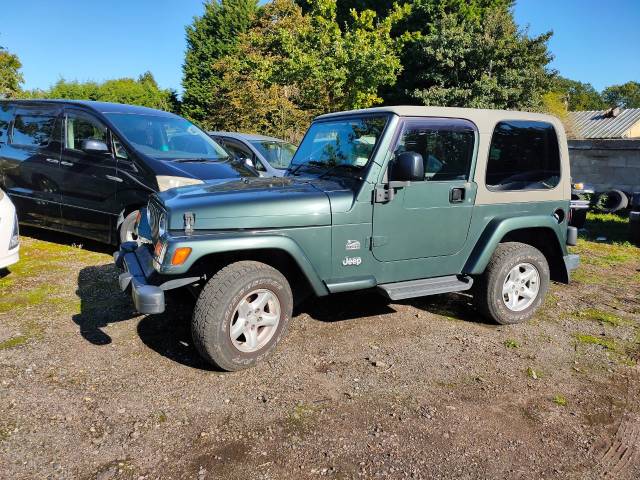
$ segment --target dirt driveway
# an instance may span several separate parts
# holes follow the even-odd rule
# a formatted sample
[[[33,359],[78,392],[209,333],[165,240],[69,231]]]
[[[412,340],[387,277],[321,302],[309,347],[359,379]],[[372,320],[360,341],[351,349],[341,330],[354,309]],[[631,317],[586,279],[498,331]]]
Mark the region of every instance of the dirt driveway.
[[[199,360],[189,341],[189,305],[176,308],[160,316],[135,316],[128,298],[116,289],[117,273],[106,250],[96,245],[72,246],[73,238],[30,232],[23,239],[22,262],[0,281],[0,478],[146,478],[242,479],[359,478],[585,478],[640,479],[640,368],[636,363],[640,346],[640,250],[627,244],[579,242],[583,265],[570,286],[555,285],[542,312],[529,324],[505,327],[485,323],[470,307],[465,295],[447,295],[390,304],[374,294],[351,294],[308,302],[293,320],[290,333],[271,361],[243,373],[228,374],[212,371]],[[609,232],[608,241],[625,227],[621,221],[591,216],[590,237]]]

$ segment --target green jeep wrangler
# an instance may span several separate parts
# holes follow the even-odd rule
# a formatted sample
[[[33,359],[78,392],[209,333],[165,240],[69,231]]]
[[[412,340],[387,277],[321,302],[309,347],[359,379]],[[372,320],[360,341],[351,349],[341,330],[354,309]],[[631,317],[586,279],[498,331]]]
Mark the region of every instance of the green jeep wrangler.
[[[374,288],[393,301],[448,292],[471,291],[480,313],[501,324],[515,324],[529,319],[541,305],[551,280],[566,283],[580,259],[566,250],[576,242],[577,229],[567,226],[571,192],[568,150],[563,126],[555,117],[525,112],[423,107],[387,107],[322,115],[313,121],[284,178],[248,178],[174,189],[153,195],[147,207],[152,244],[124,243],[113,258],[124,271],[119,279],[122,290],[130,290],[137,312],[158,314],[165,310],[165,291],[187,286],[197,297],[191,325],[194,344],[205,360],[230,372],[252,366],[270,354],[286,333],[294,304],[309,293],[319,296]]]

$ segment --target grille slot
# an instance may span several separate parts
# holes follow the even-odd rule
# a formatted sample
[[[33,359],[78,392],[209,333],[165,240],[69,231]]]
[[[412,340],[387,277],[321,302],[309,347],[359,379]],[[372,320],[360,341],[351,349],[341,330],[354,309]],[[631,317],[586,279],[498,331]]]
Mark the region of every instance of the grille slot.
[[[148,205],[149,219],[150,226],[152,234],[152,239],[154,243],[159,239],[159,222],[161,217],[164,212],[163,208],[160,206],[154,198],[151,198]]]

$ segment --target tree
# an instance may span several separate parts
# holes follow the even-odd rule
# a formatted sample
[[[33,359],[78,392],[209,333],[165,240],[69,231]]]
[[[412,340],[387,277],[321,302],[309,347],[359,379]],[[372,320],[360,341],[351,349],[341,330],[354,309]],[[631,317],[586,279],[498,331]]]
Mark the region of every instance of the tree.
[[[404,14],[400,8],[381,22],[377,22],[374,11],[353,12],[351,26],[342,30],[337,22],[337,0],[313,0],[307,14],[292,0],[275,0],[264,7],[247,33],[242,36],[234,55],[226,56],[214,65],[214,76],[222,80],[214,91],[215,106],[212,110],[214,127],[270,133],[292,139],[299,139],[311,118],[318,113],[373,106],[383,101],[378,94],[380,86],[393,84],[401,67],[394,42],[390,35],[391,26]]]
[[[188,118],[201,124],[206,127],[210,127],[212,111],[215,100],[214,93],[216,88],[220,83],[220,78],[216,76],[213,66],[217,61],[233,53],[237,45],[239,37],[250,27],[258,9],[258,0],[209,0],[205,5],[205,13],[200,17],[196,17],[191,25],[186,28],[187,49],[183,69],[183,98],[181,113]]]
[[[10,98],[14,97],[19,93],[21,85],[23,81],[23,77],[20,71],[22,65],[18,57],[0,46],[0,98]]]
[[[512,0],[415,0],[412,5],[412,11],[404,23],[404,45],[402,61],[404,67],[396,88],[385,93],[385,100],[390,103],[405,103],[426,105],[459,106],[480,108],[535,109],[541,105],[543,94],[548,90],[553,74],[547,67],[552,58],[546,46],[551,32],[535,37],[530,37],[527,32],[518,29],[511,12]]]
[[[635,81],[630,81],[621,85],[616,85],[605,88],[602,94],[603,100],[609,107],[618,106],[625,108],[640,108],[640,83]]]
[[[160,89],[151,72],[146,72],[137,79],[129,78],[112,79],[101,83],[91,81],[85,82],[60,80],[47,90],[37,90],[29,92],[24,92],[21,96],[31,98],[51,98],[89,100],[130,104],[170,111],[177,111],[178,107],[177,96],[174,91],[167,89]]]
[[[553,81],[550,90],[558,94],[562,99],[569,111],[599,110],[604,109],[606,105],[598,91],[590,84],[577,81],[558,76]]]

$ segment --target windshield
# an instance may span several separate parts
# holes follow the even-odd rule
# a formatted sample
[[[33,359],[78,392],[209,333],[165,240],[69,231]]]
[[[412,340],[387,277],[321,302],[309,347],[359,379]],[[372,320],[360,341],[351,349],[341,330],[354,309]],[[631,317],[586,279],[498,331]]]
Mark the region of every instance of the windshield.
[[[360,118],[350,118],[331,121],[322,121],[312,124],[304,138],[293,159],[289,171],[293,174],[300,170],[318,170],[321,175],[329,169],[337,175],[346,172],[357,172],[363,170],[367,165],[381,137],[387,122],[387,116],[368,116]]]
[[[253,141],[251,143],[267,161],[272,166],[277,169],[284,169],[288,168],[297,149],[295,145],[286,142],[268,141]]]
[[[228,159],[229,155],[224,148],[219,145],[205,133],[197,127],[183,118],[170,116],[115,113],[105,113],[118,130],[120,134],[142,153],[159,160],[208,160],[215,161]]]

